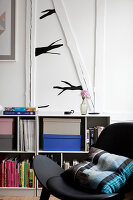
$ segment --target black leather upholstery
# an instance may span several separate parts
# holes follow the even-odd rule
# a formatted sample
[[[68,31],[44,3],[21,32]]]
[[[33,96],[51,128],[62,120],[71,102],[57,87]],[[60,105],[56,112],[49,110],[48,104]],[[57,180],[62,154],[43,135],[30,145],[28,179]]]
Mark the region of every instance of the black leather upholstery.
[[[102,133],[98,139],[98,140],[95,146],[98,148],[103,149],[108,152],[113,153],[118,155],[122,155],[130,158],[133,159],[133,123],[113,123],[115,124],[111,124],[105,128],[102,132]]]

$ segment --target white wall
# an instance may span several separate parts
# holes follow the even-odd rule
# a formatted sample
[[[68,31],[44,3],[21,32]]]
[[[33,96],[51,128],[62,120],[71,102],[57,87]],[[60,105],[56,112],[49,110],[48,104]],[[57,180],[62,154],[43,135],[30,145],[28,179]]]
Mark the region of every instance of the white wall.
[[[64,44],[59,49],[51,50],[51,52],[59,52],[60,55],[47,54],[47,53],[36,57],[35,62],[36,67],[35,72],[35,106],[49,105],[49,107],[44,109],[44,111],[62,111],[74,109],[76,112],[80,113],[80,106],[82,99],[80,94],[81,90],[65,90],[62,94],[58,96],[58,93],[62,91],[59,89],[53,89],[53,86],[59,86],[64,87],[69,86],[60,81],[66,81],[76,86],[81,85],[76,69],[71,52],[67,44],[66,35],[61,26],[58,17],[57,18],[58,13],[49,16],[45,18],[40,20],[39,18],[42,14],[41,12],[48,9],[53,9],[54,7],[51,0],[38,0],[36,4],[36,9],[35,24],[36,28],[35,30],[36,34],[35,43],[35,47],[40,47],[49,45],[56,40],[61,39],[57,44]],[[77,1],[73,0],[69,1],[65,0],[64,3],[67,14],[69,18],[69,23],[72,27],[72,31],[74,36],[75,41],[76,41],[90,78],[90,81],[93,87],[94,75],[94,47],[95,17],[95,6],[94,1],[90,0],[85,0],[84,3],[80,0]]]
[[[105,29],[105,42],[104,73],[104,111],[112,114],[112,118],[117,121],[118,120],[133,120],[133,62],[133,28],[132,24],[133,14],[133,0],[116,0],[114,1],[110,0],[106,0]]]
[[[96,82],[99,93],[95,102],[102,102],[102,111],[111,113],[114,121],[121,120],[132,120],[133,116],[133,94],[132,90],[133,82],[132,76],[133,72],[133,28],[132,24],[133,14],[133,0],[98,0],[99,6],[97,9],[97,13],[99,12],[96,31],[97,35],[96,54],[96,68],[98,73]],[[16,22],[16,61],[6,61],[4,62],[0,61],[0,104],[4,106],[25,106],[25,36],[25,0],[21,1],[16,1],[17,5]],[[94,82],[94,39],[95,35],[93,35],[94,31],[95,9],[94,4],[95,0],[84,0],[85,4],[84,5],[82,0],[74,0],[70,1],[65,1],[66,8],[68,12],[80,49],[82,55],[85,63],[90,74],[90,78],[92,83]],[[41,74],[42,78],[37,73],[36,80],[43,81],[41,93],[38,84],[36,92],[39,95],[42,102],[38,102],[38,104],[47,104],[51,101],[57,102],[57,109],[71,108],[72,102],[65,93],[58,98],[57,95],[58,91],[56,89],[54,93],[55,97],[51,96],[51,94],[45,92],[44,88],[50,91],[45,80],[43,80],[43,74]],[[60,36],[63,36],[56,18],[53,18],[51,23],[55,23],[55,26],[51,32],[47,29],[44,28],[44,32],[42,36],[46,45],[53,41],[53,38],[50,42],[50,38],[54,36],[54,40],[59,39]],[[36,66],[45,73],[46,67],[48,62],[53,63],[58,62],[57,68],[62,69],[62,63],[69,63],[70,66],[73,65],[71,60],[65,59],[65,61],[63,56],[59,62],[58,57],[51,60],[50,55],[46,55],[43,65]],[[48,70],[50,74],[49,78],[52,86],[53,84],[60,85],[60,80],[67,79],[65,73],[64,76],[60,75],[60,79],[56,80],[57,73],[52,71],[50,66]],[[79,83],[79,81],[76,75],[71,75],[75,73],[75,69],[71,67],[67,69],[71,77],[68,81],[74,80],[75,85]],[[78,91],[73,94],[72,99],[75,104],[75,96],[79,96],[77,100],[76,105],[80,104],[80,95]],[[70,57],[68,50],[63,47],[63,55]],[[50,5],[48,0],[45,0],[45,8]],[[67,100],[70,106],[69,108],[63,103]],[[50,27],[50,25],[47,19],[44,24]],[[105,11],[105,17],[102,11],[100,14],[100,9]],[[101,63],[97,57],[101,58],[102,62]],[[64,36],[62,37],[64,44],[65,42]],[[102,83],[101,77],[103,77],[103,85]],[[88,1],[88,7],[85,6]],[[87,8],[88,12],[84,12]],[[43,91],[43,99],[41,96]],[[55,36],[55,30],[57,35]],[[65,86],[62,83],[61,86]],[[103,86],[103,92],[101,91]],[[53,6],[52,2],[51,6]],[[75,7],[75,11],[73,11]]]
[[[16,61],[0,61],[0,105],[5,106],[24,106],[25,104],[25,0],[22,1],[18,0],[20,1],[16,1]]]

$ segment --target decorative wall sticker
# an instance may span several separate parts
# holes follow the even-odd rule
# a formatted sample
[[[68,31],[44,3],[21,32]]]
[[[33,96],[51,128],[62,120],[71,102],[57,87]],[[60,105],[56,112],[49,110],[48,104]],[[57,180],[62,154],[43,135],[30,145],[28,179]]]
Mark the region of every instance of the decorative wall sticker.
[[[51,105],[47,105],[43,106],[38,106],[38,108],[45,108],[50,106]]]
[[[65,87],[55,86],[52,88],[57,89],[62,89],[62,91],[57,95],[59,95],[65,91],[68,90],[82,90],[82,86],[81,85],[79,86],[75,86],[66,81],[60,81],[68,85],[70,86]]]
[[[56,53],[50,52],[49,51],[53,49],[58,48],[64,45],[62,44],[54,44],[57,42],[61,40],[60,38],[59,40],[57,40],[49,45],[50,46],[42,47],[37,47],[35,50],[35,56],[38,56],[45,53],[54,54],[60,55],[60,53]]]
[[[48,9],[41,12],[42,13],[46,13],[44,14],[39,18],[42,19],[48,16],[54,14],[52,13],[56,13],[55,9]]]

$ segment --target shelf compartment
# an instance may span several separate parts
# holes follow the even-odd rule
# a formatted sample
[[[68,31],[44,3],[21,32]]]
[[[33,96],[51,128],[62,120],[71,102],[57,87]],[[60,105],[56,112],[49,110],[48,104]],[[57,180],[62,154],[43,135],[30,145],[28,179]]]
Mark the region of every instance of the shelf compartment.
[[[17,150],[17,117],[6,117],[4,118],[0,116],[0,151],[9,150],[7,151]]]
[[[35,175],[33,169],[33,161],[34,155],[32,154],[20,154],[12,153],[6,154],[8,153],[4,153],[0,154],[0,173],[1,179],[0,186],[3,188],[35,188]]]
[[[69,137],[69,135],[75,137],[80,135],[81,139],[80,143],[81,145],[79,146],[81,146],[79,151],[84,151],[85,149],[85,118],[81,117],[77,117],[73,118],[67,117],[55,117],[51,119],[51,117],[39,117],[39,150],[43,151],[43,139],[45,136],[46,135],[50,137],[57,135],[57,137],[60,137],[62,136],[62,138],[66,136],[67,137]],[[69,129],[67,128],[63,130],[63,124],[65,127],[70,125],[72,124],[72,130],[70,127]],[[54,126],[51,128],[49,125],[53,123],[54,124],[50,126]],[[67,139],[66,137],[64,140],[64,144]],[[48,151],[52,151],[52,149],[48,149]],[[59,125],[61,126],[59,129]],[[58,138],[55,140],[56,142]],[[46,140],[48,140],[47,137]],[[63,150],[64,149],[60,150],[63,151]],[[75,130],[74,128],[75,125]],[[50,143],[50,138],[49,141]],[[69,147],[68,150],[69,152]],[[59,135],[58,133],[59,131]],[[77,131],[77,135],[76,133]],[[58,149],[57,151],[59,151]],[[44,127],[45,126],[47,127]],[[65,134],[66,133],[68,134]],[[71,152],[71,149],[70,150]]]
[[[46,156],[54,161],[60,166],[61,166],[61,153],[53,152],[39,152],[39,155],[43,155]]]
[[[84,152],[84,153],[79,154],[81,153],[70,153],[72,154],[68,153],[61,153],[63,154],[62,163],[63,161],[62,166],[64,169],[64,165],[66,162],[69,163],[69,167],[72,167],[75,160],[75,163],[77,160],[78,163],[83,162],[83,161],[88,159],[88,152]]]

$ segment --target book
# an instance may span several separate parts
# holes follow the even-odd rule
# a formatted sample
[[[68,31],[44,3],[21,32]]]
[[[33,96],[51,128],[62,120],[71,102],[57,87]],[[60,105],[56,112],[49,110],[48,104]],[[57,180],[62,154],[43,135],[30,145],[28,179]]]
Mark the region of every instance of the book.
[[[27,161],[24,161],[24,187],[27,187],[27,177],[28,179],[27,174]]]
[[[20,119],[20,141],[19,145],[20,145],[19,147],[20,151],[34,151],[35,149],[35,139],[34,141],[35,135],[35,120],[29,119],[31,120]]]
[[[19,141],[20,148],[19,146],[20,151],[24,151],[24,136],[23,125],[23,121],[24,120],[20,119],[20,127],[19,125],[20,131],[19,132],[20,136],[20,138],[19,136],[20,142]]]
[[[12,166],[11,162],[13,162],[11,160],[7,160],[7,187],[11,187],[11,164]]]
[[[19,187],[19,183],[20,173],[20,163],[18,163],[17,166],[17,187]]]
[[[4,110],[7,111],[36,111],[36,107],[5,107]]]
[[[28,127],[27,120],[23,120],[23,132],[24,130],[23,135],[24,139],[23,137],[24,141],[24,150],[27,152],[29,149],[29,139],[28,135],[29,137],[28,131]]]
[[[27,120],[28,135],[28,141],[29,139],[28,144],[29,144],[28,151],[34,151],[35,149],[35,120]]]
[[[27,163],[26,174],[26,187],[30,186],[29,185],[29,172],[28,174],[29,170],[29,166],[30,168],[29,164],[29,160],[27,158],[26,165]]]
[[[2,160],[1,167],[1,187],[4,187],[4,162]]]
[[[3,111],[3,115],[35,115],[36,113],[36,111]]]
[[[90,132],[88,128],[86,131],[86,150],[89,151],[90,145]]]
[[[5,111],[26,111],[26,107],[5,107]]]
[[[11,162],[11,187],[14,187],[15,185],[15,161],[13,159]]]
[[[30,169],[29,172],[29,187],[33,187],[33,169]]]
[[[24,187],[24,161],[22,161],[22,172],[21,177],[22,187]]]
[[[17,158],[15,156],[14,163],[14,182],[15,180],[14,186],[17,187]]]
[[[22,163],[20,163],[19,166],[19,187],[22,187]]]
[[[4,165],[5,163],[4,170],[4,187],[7,187],[7,161],[5,161]]]
[[[35,188],[35,173],[33,169],[33,188]]]
[[[90,146],[93,146],[96,142],[98,138],[98,129],[95,127],[91,127],[93,128],[89,128],[89,133],[90,137],[89,141],[90,139]]]

